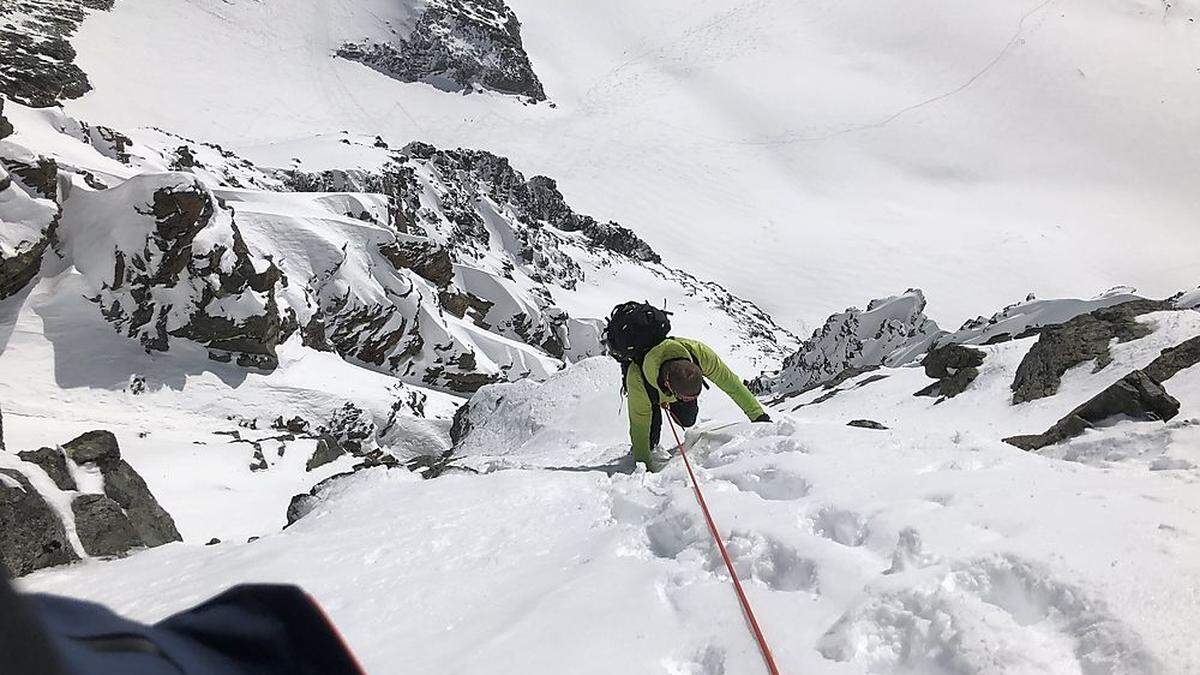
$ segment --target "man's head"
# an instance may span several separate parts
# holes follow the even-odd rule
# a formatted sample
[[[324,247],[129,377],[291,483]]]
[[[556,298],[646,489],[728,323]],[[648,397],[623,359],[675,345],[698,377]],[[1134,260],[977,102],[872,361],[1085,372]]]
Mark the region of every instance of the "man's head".
[[[662,368],[663,381],[666,387],[675,397],[685,401],[696,399],[701,393],[703,386],[703,371],[693,362],[686,359],[674,359],[663,363]]]

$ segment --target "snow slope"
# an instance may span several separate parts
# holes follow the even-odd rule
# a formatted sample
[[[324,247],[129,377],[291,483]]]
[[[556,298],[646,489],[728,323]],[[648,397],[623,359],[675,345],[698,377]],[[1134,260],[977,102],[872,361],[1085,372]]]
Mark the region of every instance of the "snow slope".
[[[496,94],[456,96],[422,83],[404,84],[332,54],[343,41],[379,37],[402,23],[410,3],[348,0],[327,2],[223,0],[146,4],[126,0],[86,21],[74,43],[96,90],[67,107],[73,114],[122,128],[151,124],[237,148],[259,162],[320,168],[357,161],[312,138],[344,131],[401,145],[416,137],[444,147],[481,147],[509,157],[524,170],[556,176],[569,200],[584,212],[606,214],[642,235],[672,263],[713,279],[761,305],[787,325],[814,324],[833,312],[899,288],[922,287],[938,323],[955,326],[981,306],[1001,306],[1032,291],[1043,297],[1085,296],[1121,283],[1158,297],[1195,283],[1200,150],[1184,140],[1200,134],[1200,88],[1196,88],[1200,7],[1194,0],[1035,0],[971,3],[935,0],[850,3],[743,0],[662,1],[512,0],[533,65],[555,107],[528,104]]]
[[[776,410],[773,424],[740,422],[713,392],[704,394],[702,420],[685,442],[783,672],[1186,673],[1200,668],[1193,624],[1200,602],[1186,590],[1200,583],[1200,535],[1192,525],[1200,508],[1200,365],[1183,371],[1166,382],[1185,407],[1170,424],[1125,422],[1088,433],[1051,454],[1024,453],[999,441],[1000,436],[1044,427],[1076,404],[1200,329],[1200,314],[1164,311],[1139,318],[1155,330],[1149,336],[1113,347],[1113,362],[1096,373],[1086,363],[1068,373],[1058,394],[1020,406],[1009,406],[1008,386],[1031,338],[981,347],[989,356],[970,390],[941,404],[911,394],[929,382],[918,368],[882,368],[885,377],[794,413]],[[424,482],[398,471],[358,473],[296,525],[252,543],[204,548],[178,543],[105,564],[94,562],[32,574],[23,587],[101,600],[144,620],[160,617],[242,580],[299,582],[326,606],[370,672],[754,673],[762,669],[719,559],[707,535],[678,457],[660,474],[610,474],[609,463],[625,451],[623,417],[614,400],[619,372],[611,362],[594,358],[574,365],[544,383],[495,384],[480,393],[476,424],[459,449],[483,475],[455,474]],[[847,427],[846,420],[871,415],[893,427],[885,432]]]

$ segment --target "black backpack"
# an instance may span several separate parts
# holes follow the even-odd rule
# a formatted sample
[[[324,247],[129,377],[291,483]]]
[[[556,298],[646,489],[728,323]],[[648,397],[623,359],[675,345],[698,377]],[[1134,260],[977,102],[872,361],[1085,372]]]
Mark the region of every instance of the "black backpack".
[[[670,313],[644,302],[627,302],[615,307],[608,320],[603,339],[610,355],[625,366],[642,360],[648,351],[668,337],[671,330]]]
[[[655,307],[647,302],[637,302],[631,301],[616,306],[611,313],[603,335],[603,340],[609,354],[621,364],[622,384],[622,393],[625,393],[626,377],[629,367],[636,363],[640,369],[642,360],[650,350],[668,337],[671,331],[670,312]],[[656,392],[644,382],[653,402],[657,404]]]

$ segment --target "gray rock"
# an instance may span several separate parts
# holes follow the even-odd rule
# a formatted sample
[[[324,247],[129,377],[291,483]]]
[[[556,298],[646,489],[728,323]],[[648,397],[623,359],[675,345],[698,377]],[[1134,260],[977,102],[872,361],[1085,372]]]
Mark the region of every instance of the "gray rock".
[[[1137,300],[1094,311],[1074,318],[1066,322],[1043,329],[1039,338],[1019,365],[1012,386],[1014,405],[1056,394],[1062,375],[1072,367],[1095,359],[1097,370],[1110,363],[1109,345],[1113,339],[1124,342],[1144,337],[1151,332],[1151,328],[1136,321],[1136,317],[1146,313],[1170,309],[1170,304],[1164,301]]]
[[[66,443],[62,446],[70,458],[78,464],[95,463],[103,468],[105,464],[113,463],[121,459],[118,443],[114,434],[105,430],[94,430],[83,434]]]
[[[337,53],[341,57],[360,62],[393,78],[407,82],[426,82],[443,89],[455,89],[469,92],[479,87],[505,93],[525,96],[534,101],[546,100],[546,95],[523,47],[518,18],[501,0],[446,0],[430,4],[418,20],[408,38],[389,45],[372,42],[344,45]]]
[[[140,475],[121,456],[117,441],[113,433],[103,430],[96,430],[81,435],[63,446],[69,456],[78,464],[95,464],[103,476],[105,494],[124,509],[132,526],[144,544],[151,547],[182,539],[171,517],[159,504]]]
[[[63,525],[58,516],[22,473],[9,469],[0,469],[0,553],[0,562],[13,576],[21,576],[41,568],[68,563],[79,559],[68,539]],[[14,480],[20,487],[11,485]]]
[[[983,351],[962,345],[948,344],[931,350],[922,361],[926,374],[938,381],[914,395],[951,398],[965,391],[979,374],[978,368],[983,362],[986,355]]]
[[[93,556],[115,556],[127,554],[132,548],[144,545],[126,514],[118,503],[103,495],[95,494],[84,494],[75,498],[71,504],[75,519],[77,533],[86,552]]]
[[[206,544],[206,546],[210,546],[220,544],[221,540],[218,538],[213,537],[215,538],[210,539]]]
[[[35,451],[23,451],[18,453],[18,457],[23,460],[34,464],[43,469],[59,489],[65,491],[74,491],[78,489],[75,481],[68,468],[65,455],[61,449],[43,447]]]
[[[876,421],[867,419],[857,419],[849,422],[846,426],[875,430],[887,430],[888,427]]]
[[[1086,430],[1118,418],[1146,421],[1167,421],[1179,413],[1180,403],[1166,391],[1164,387],[1142,370],[1136,370],[1072,411],[1043,434],[1016,436],[1005,438],[1005,442],[1028,451],[1037,450],[1082,434]]]
[[[334,461],[347,453],[341,446],[335,438],[327,434],[324,434],[318,438],[316,449],[306,464],[306,471],[312,471]]]
[[[171,516],[159,504],[140,475],[125,460],[121,460],[108,470],[101,466],[105,484],[105,494],[124,508],[133,527],[146,546],[153,547],[182,539]]]
[[[1166,349],[1150,364],[1144,370],[1149,376],[1159,383],[1164,383],[1180,371],[1191,367],[1200,364],[1200,336],[1196,336],[1178,345]]]
[[[13,133],[14,129],[10,122],[6,118],[3,113],[5,101],[4,97],[0,97],[0,141]]]

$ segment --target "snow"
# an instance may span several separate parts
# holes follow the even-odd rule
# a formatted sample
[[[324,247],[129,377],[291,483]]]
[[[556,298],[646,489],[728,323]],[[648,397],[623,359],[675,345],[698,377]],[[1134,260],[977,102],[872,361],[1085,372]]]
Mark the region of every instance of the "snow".
[[[1008,386],[1032,338],[988,345],[980,376],[965,393],[942,403],[911,395],[929,381],[918,368],[881,368],[888,378],[845,390],[820,405],[772,412],[775,423],[750,424],[716,391],[701,396],[701,422],[686,433],[687,450],[783,672],[1188,672],[1200,666],[1200,649],[1192,637],[1200,600],[1183,590],[1200,583],[1200,544],[1191,524],[1200,505],[1194,486],[1200,478],[1200,366],[1181,371],[1165,384],[1185,405],[1171,423],[1119,422],[1039,454],[1022,452],[998,440],[1011,433],[1039,431],[1132,368],[1144,366],[1164,348],[1200,331],[1200,314],[1161,311],[1140,318],[1155,329],[1148,337],[1113,346],[1113,362],[1097,373],[1086,363],[1067,373],[1059,394],[1011,407]],[[527,381],[489,386],[475,400],[477,424],[458,451],[480,474],[454,473],[426,482],[399,471],[357,473],[296,525],[252,543],[202,547],[187,541],[107,563],[92,562],[35,573],[20,582],[26,588],[100,600],[143,620],[156,619],[240,581],[298,582],[324,604],[370,672],[394,672],[396,668],[465,672],[760,672],[760,661],[677,457],[659,474],[619,472],[627,445],[615,363],[596,357],[573,365],[541,384]],[[887,432],[852,428],[845,421],[867,416],[889,424]]]
[[[19,469],[62,516],[78,553],[68,493],[15,454],[106,428],[179,528],[184,540],[114,560],[89,559],[22,577],[20,588],[98,600],[135,619],[153,621],[243,582],[298,583],[324,606],[370,672],[761,673],[761,662],[677,456],[655,475],[632,466],[617,364],[587,351],[617,301],[642,298],[673,311],[673,334],[704,339],[744,378],[773,367],[797,342],[780,330],[774,350],[745,337],[764,323],[746,302],[696,278],[715,279],[804,335],[831,313],[902,288],[923,287],[929,317],[949,326],[1033,292],[1039,295],[937,338],[974,344],[986,357],[968,390],[944,402],[912,395],[931,382],[911,361],[935,335],[916,290],[870,305],[849,338],[878,370],[778,402],[771,423],[753,424],[717,389],[705,392],[685,446],[783,673],[1124,673],[1200,671],[1194,619],[1200,614],[1200,365],[1183,370],[1163,384],[1183,407],[1168,423],[1117,420],[1034,454],[1003,444],[1002,437],[1042,431],[1091,396],[1200,331],[1200,312],[1162,311],[1140,317],[1154,332],[1111,348],[1111,363],[1071,368],[1056,394],[1014,407],[1009,385],[1036,336],[988,344],[1095,309],[1195,287],[1197,148],[1200,102],[1195,72],[1196,0],[820,3],[750,0],[509,0],[553,107],[486,92],[462,96],[390,79],[331,54],[343,41],[390,40],[412,27],[414,0],[191,0],[186,3],[122,3],[88,18],[73,43],[96,91],[66,106],[70,115],[128,133],[127,166],[104,133],[57,110],[4,106],[17,132],[0,143],[6,156],[50,155],[69,173],[59,241],[34,285],[0,302],[0,393],[6,444],[0,466]],[[631,227],[676,267],[641,265],[576,246],[581,235],[544,229],[586,273],[573,289],[535,284],[533,263],[503,277],[518,248],[507,206],[485,197],[471,203],[491,235],[473,265],[455,261],[455,284],[497,301],[497,314],[570,312],[567,366],[523,342],[416,303],[378,321],[420,321],[427,344],[459,343],[483,372],[537,377],[486,386],[470,402],[472,429],[454,450],[454,469],[428,481],[405,469],[368,469],[330,482],[312,511],[284,530],[289,499],[359,462],[348,455],[308,472],[317,439],[270,428],[276,417],[325,424],[351,403],[378,427],[380,449],[403,460],[452,451],[447,431],[462,399],[302,344],[298,334],[277,347],[279,366],[269,373],[216,362],[197,344],[172,337],[168,352],[150,352],[112,329],[91,300],[112,278],[114,251],[142,252],[153,221],[137,214],[158,187],[198,184],[224,206],[193,244],[200,252],[241,232],[258,273],[270,260],[289,277],[277,300],[304,322],[321,294],[351,312],[438,290],[381,259],[375,247],[392,239],[384,196],[351,192],[275,193],[281,179],[205,142],[235,149],[266,167],[379,170],[390,158],[374,136],[397,148],[413,139],[504,154],[522,173],[553,176],[575,210]],[[32,237],[55,209],[20,192],[2,195],[27,211],[0,232],[4,252]],[[442,178],[417,161],[433,240],[442,241]],[[255,314],[260,300],[244,292],[199,309],[236,318]],[[195,287],[154,288],[179,322]],[[83,492],[98,490],[100,477],[70,464]],[[203,166],[178,174],[181,146]],[[1195,290],[1174,299],[1181,310],[1200,303]],[[846,426],[867,417],[888,430]]]
[[[1044,297],[1087,297],[1098,289],[1126,283],[1159,298],[1195,284],[1197,149],[1178,140],[1200,134],[1200,89],[1195,88],[1196,3],[1094,2],[1075,0],[963,3],[944,0],[859,4],[740,0],[668,1],[512,0],[527,50],[555,108],[495,94],[451,95],[422,83],[404,84],[330,54],[345,40],[386,36],[409,2],[196,1],[180,5],[124,2],[85,21],[74,44],[96,91],[67,105],[71,113],[120,128],[151,124],[237,149],[266,164],[317,168],[375,162],[337,139],[382,137],[395,148],[416,137],[444,147],[480,147],[508,156],[523,172],[551,175],[578,210],[630,226],[673,264],[710,278],[762,305],[787,327],[811,326],[835,311],[900,288],[920,287],[928,294],[931,318],[946,326],[1033,292]]]

